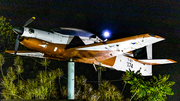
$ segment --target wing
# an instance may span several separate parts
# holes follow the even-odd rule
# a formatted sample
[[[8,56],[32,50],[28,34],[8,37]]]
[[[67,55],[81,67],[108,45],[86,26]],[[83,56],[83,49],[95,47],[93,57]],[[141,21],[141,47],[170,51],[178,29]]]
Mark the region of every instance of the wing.
[[[140,35],[124,38],[119,39],[105,42],[93,44],[79,47],[76,48],[76,50],[81,50],[98,51],[103,51],[110,50],[117,51],[119,56],[119,54],[121,54],[135,50],[139,48],[141,48],[148,45],[164,40],[164,38],[160,37],[161,36],[147,34],[144,34]]]
[[[17,51],[16,55],[25,56],[31,57],[44,58],[44,53],[32,51]],[[5,52],[12,54],[14,54],[14,51],[12,50],[6,50]]]
[[[44,58],[57,60],[61,60],[68,61],[69,59],[68,60],[65,58],[66,59],[58,57],[54,57],[50,55],[43,53],[34,51],[20,50],[22,51],[17,51],[16,55],[23,56],[31,57],[40,58]],[[5,50],[6,53],[14,54],[14,50]]]

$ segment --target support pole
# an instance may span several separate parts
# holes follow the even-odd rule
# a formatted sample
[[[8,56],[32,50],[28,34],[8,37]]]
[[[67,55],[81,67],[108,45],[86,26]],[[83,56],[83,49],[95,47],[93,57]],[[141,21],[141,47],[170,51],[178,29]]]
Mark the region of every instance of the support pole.
[[[74,84],[75,80],[74,82],[75,68],[74,63],[71,58],[70,61],[68,63],[68,99],[70,100],[74,99],[74,88],[75,82]]]
[[[101,66],[98,71],[98,86],[100,89],[101,79]]]

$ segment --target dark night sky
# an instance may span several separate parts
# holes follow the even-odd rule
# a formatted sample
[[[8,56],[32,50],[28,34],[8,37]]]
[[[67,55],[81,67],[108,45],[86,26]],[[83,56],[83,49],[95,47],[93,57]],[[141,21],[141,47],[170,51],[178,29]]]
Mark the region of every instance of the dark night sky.
[[[0,0],[0,15],[7,17],[7,19],[10,19],[12,26],[22,26],[30,17],[35,16],[36,20],[28,26],[30,27],[47,30],[58,27],[71,27],[83,29],[93,33],[101,37],[102,30],[107,29],[111,30],[112,34],[110,39],[114,39],[121,38],[127,36],[142,34],[149,32],[153,33],[166,38],[166,41],[160,42],[154,45],[154,58],[171,58],[179,62],[179,54],[178,50],[180,49],[179,41],[180,37],[180,29],[179,25],[180,19],[180,4],[179,0],[134,0],[128,1],[130,0],[67,0],[35,0]],[[174,96],[168,97],[168,100],[175,101],[180,100],[180,82],[179,63],[175,64],[158,66],[154,66],[153,71],[154,75],[161,74],[169,74],[172,76],[169,78],[177,83],[173,86],[173,91],[175,92]]]

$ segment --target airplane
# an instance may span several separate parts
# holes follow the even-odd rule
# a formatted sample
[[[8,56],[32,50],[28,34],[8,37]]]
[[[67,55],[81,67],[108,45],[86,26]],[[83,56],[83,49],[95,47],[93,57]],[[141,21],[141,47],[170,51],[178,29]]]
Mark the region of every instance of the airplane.
[[[135,71],[135,72],[139,70],[143,76],[152,76],[152,65],[156,65],[174,63],[178,63],[171,59],[152,59],[152,44],[160,41],[165,40],[165,38],[149,33],[134,36],[118,39],[108,41],[104,41],[94,34],[87,31],[75,28],[71,28],[63,27],[57,28],[47,31],[26,27],[29,24],[35,20],[35,17],[31,17],[25,24],[22,28],[13,28],[13,30],[17,35],[15,46],[15,50],[6,50],[5,52],[12,54],[23,56],[52,59],[65,61],[69,61],[71,59],[75,62],[88,63],[86,64],[100,65],[112,69],[120,71],[124,71],[128,70]],[[19,43],[32,50],[24,50],[18,51]]]

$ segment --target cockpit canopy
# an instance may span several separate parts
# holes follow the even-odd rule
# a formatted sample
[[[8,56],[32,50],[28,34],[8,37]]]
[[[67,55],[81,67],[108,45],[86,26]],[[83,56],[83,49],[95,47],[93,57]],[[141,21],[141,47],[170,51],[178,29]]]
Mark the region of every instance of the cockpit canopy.
[[[80,36],[85,37],[90,37],[94,38],[97,36],[87,31],[79,29],[73,28],[69,28],[61,27],[59,28],[52,29],[52,31],[66,35]]]

